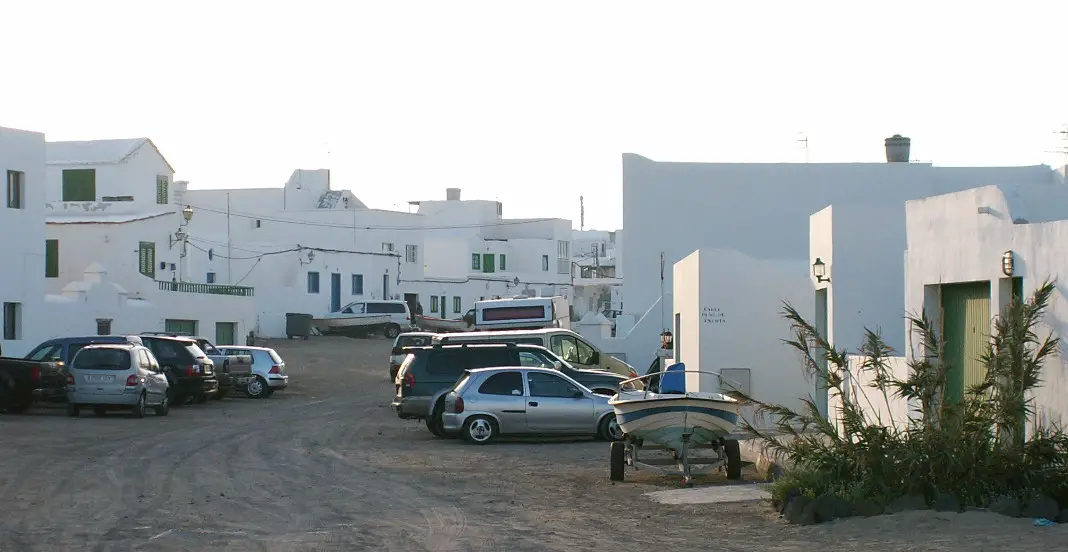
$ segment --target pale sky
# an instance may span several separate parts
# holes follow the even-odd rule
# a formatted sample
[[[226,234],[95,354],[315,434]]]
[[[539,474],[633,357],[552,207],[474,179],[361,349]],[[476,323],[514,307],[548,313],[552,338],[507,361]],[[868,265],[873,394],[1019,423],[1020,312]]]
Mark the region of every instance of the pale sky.
[[[884,161],[883,139],[897,132],[913,138],[913,158],[941,165],[1059,164],[1064,157],[1050,152],[1066,144],[1053,133],[1068,123],[1066,73],[1068,2],[859,2],[483,1],[107,1],[0,0],[0,126],[43,131],[51,141],[150,136],[183,178],[196,188],[281,186],[294,168],[331,168],[335,188],[349,188],[370,207],[407,209],[407,200],[444,199],[445,187],[462,187],[464,199],[501,199],[507,217],[570,217],[578,228],[579,195],[586,196],[586,228],[610,229],[621,225],[621,152],[635,152],[661,161],[805,161],[796,139],[806,134],[811,162]]]

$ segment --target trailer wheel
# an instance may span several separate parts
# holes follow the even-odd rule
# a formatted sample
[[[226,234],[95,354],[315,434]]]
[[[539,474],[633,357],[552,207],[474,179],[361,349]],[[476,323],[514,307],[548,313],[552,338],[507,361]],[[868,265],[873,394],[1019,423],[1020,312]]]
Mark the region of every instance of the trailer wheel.
[[[621,441],[613,441],[610,446],[610,481],[624,481],[625,462],[624,461],[625,443]]]
[[[726,440],[724,444],[724,451],[726,458],[726,475],[729,480],[737,480],[741,478],[741,469],[742,465],[739,440]]]

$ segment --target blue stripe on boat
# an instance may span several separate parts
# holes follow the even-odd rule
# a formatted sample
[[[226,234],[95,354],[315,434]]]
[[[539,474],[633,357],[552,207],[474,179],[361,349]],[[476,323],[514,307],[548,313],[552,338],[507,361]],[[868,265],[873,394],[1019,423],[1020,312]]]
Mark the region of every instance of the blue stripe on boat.
[[[644,409],[624,414],[616,413],[617,422],[624,424],[655,414],[670,412],[682,412],[682,411],[703,413],[720,418],[732,424],[736,424],[738,419],[738,414],[720,409],[689,405],[674,405],[670,406],[657,407]]]

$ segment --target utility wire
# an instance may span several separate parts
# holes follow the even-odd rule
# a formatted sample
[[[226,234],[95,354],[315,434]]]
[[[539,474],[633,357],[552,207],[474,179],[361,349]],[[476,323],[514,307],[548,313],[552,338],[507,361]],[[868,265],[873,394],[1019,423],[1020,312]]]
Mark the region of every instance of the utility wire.
[[[412,231],[429,230],[462,229],[487,228],[537,223],[562,219],[546,218],[504,221],[491,223],[456,225],[418,226],[385,226],[319,222],[314,222],[281,218],[249,213],[243,213],[192,204],[186,204],[197,210],[243,218],[272,222],[317,227],[351,229]]]

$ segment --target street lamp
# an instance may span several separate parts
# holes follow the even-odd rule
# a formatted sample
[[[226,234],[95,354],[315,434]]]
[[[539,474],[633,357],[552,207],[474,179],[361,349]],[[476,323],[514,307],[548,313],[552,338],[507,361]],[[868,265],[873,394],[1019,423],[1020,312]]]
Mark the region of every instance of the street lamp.
[[[192,207],[189,205],[185,205],[182,210],[182,216],[186,223],[188,224],[193,216],[194,212]]]
[[[816,279],[818,283],[826,282],[830,282],[832,280],[828,277],[826,277],[826,265],[818,256],[812,266],[813,275]]]

